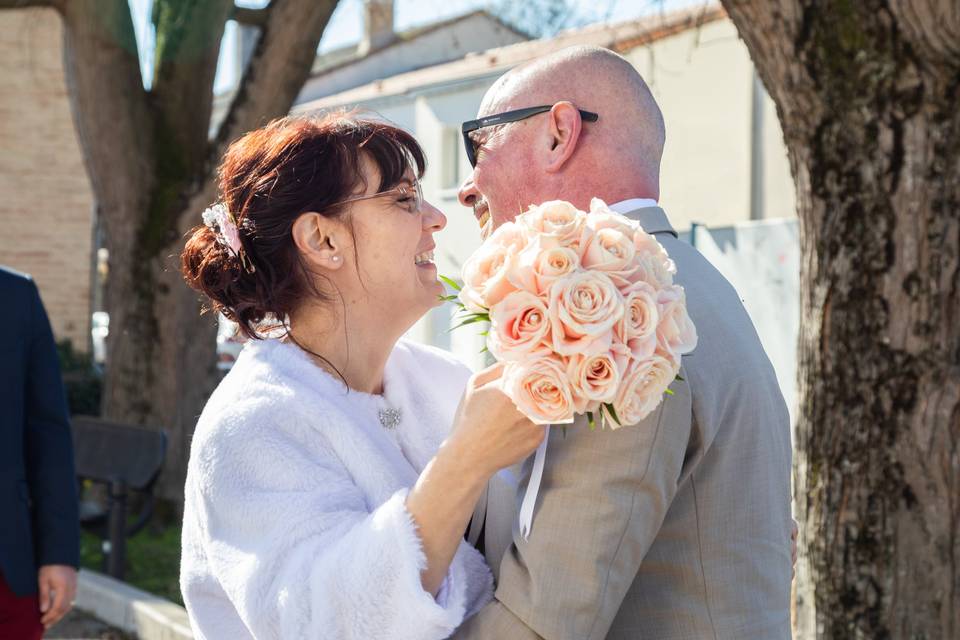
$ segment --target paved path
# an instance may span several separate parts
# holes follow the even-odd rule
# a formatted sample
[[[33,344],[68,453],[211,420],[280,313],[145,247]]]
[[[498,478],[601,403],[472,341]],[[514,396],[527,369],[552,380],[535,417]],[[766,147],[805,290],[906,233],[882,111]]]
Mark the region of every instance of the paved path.
[[[73,609],[55,626],[44,635],[45,640],[133,640],[132,636],[127,635],[86,613],[77,609]]]

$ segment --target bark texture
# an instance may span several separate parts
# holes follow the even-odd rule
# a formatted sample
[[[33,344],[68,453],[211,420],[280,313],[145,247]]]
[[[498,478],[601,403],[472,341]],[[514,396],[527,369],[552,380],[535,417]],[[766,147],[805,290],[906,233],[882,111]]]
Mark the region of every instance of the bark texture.
[[[960,2],[950,0],[722,0],[778,109],[797,189],[802,242],[800,369],[801,406],[795,453],[795,491],[801,531],[801,557],[798,569],[798,638],[960,638],[960,283]]]

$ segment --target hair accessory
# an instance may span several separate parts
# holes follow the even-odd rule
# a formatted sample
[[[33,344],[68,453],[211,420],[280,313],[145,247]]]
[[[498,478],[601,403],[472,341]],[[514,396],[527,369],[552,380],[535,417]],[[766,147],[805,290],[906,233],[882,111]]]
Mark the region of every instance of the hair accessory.
[[[216,203],[204,210],[202,217],[204,224],[210,228],[216,230],[218,241],[229,249],[231,253],[239,259],[244,269],[249,273],[255,273],[255,268],[247,256],[240,239],[239,230],[232,216],[224,203]]]

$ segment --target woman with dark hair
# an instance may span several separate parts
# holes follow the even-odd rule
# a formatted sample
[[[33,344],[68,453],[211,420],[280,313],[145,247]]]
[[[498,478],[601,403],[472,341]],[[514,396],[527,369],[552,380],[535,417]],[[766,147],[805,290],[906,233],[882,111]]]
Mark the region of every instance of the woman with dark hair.
[[[438,300],[443,291],[432,261],[435,234],[447,223],[443,214],[422,199],[419,183],[426,165],[422,151],[410,135],[385,123],[341,114],[315,119],[282,119],[247,135],[229,147],[219,171],[221,202],[204,212],[205,224],[192,230],[181,259],[184,277],[251,340],[205,406],[194,435],[185,492],[181,586],[195,634],[203,638],[443,638],[491,599],[491,575],[481,555],[462,538],[476,502],[491,475],[527,457],[541,442],[544,432],[524,418],[497,386],[498,367],[474,375],[447,353],[399,339]]]

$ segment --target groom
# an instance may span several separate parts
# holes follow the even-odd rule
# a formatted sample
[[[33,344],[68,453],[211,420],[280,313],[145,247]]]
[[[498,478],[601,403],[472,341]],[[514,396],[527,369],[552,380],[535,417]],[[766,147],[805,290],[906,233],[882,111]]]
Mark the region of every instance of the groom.
[[[481,540],[497,581],[496,599],[458,629],[456,639],[645,639],[789,639],[791,450],[788,414],[773,369],[735,290],[699,253],[678,238],[664,211],[657,206],[664,126],[660,110],[644,81],[626,60],[604,48],[568,48],[508,72],[493,85],[482,101],[479,120],[467,124],[473,173],[460,189],[460,203],[472,207],[482,227],[492,228],[510,220],[531,204],[559,198],[586,210],[592,197],[599,197],[655,235],[677,265],[676,281],[685,287],[689,313],[699,332],[699,347],[683,359],[682,382],[675,382],[659,408],[642,422],[616,430],[590,431],[581,420],[564,435],[554,430],[549,437],[544,475],[528,541],[518,534],[518,506],[529,476],[530,464],[493,478],[474,518],[486,514]]]

